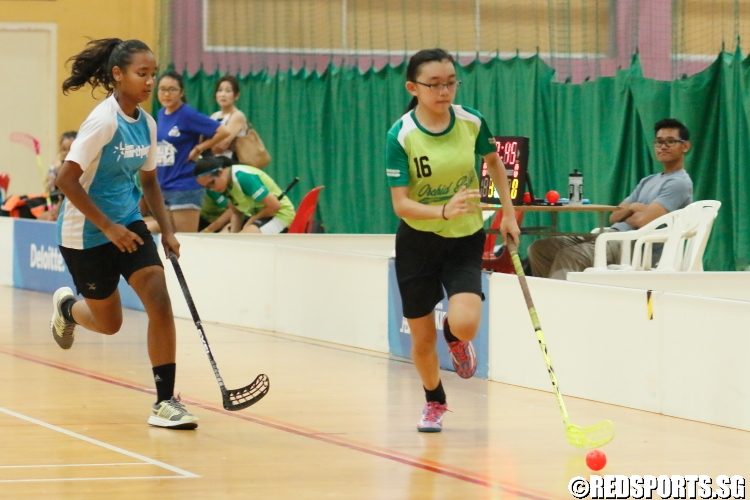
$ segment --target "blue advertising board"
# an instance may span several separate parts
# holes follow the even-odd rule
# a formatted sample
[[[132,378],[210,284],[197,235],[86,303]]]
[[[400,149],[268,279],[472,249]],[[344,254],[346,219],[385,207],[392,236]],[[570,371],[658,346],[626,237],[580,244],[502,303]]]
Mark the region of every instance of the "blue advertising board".
[[[14,287],[51,293],[55,292],[58,288],[67,286],[75,291],[75,287],[56,242],[56,223],[26,219],[14,219],[13,264],[13,279]],[[119,287],[122,304],[126,307],[139,310],[144,310],[141,302],[133,290],[121,276]]]
[[[69,273],[56,242],[54,223],[24,219],[15,219],[14,224],[13,261],[13,277],[14,287],[52,293],[59,288],[67,286],[75,290],[72,278]]]
[[[400,293],[398,287],[395,270],[395,259],[389,259],[389,308],[388,328],[389,348],[390,354],[410,359],[412,343],[408,324],[403,315]],[[482,289],[486,299],[482,303],[482,317],[477,335],[472,342],[476,353],[477,361],[477,369],[474,376],[487,379],[489,375],[489,330],[488,325],[489,305],[489,282],[487,273],[482,272]],[[443,320],[448,312],[448,301],[446,297],[435,307],[435,319],[437,331],[437,348],[441,369],[454,371],[447,344],[444,339],[442,326]]]

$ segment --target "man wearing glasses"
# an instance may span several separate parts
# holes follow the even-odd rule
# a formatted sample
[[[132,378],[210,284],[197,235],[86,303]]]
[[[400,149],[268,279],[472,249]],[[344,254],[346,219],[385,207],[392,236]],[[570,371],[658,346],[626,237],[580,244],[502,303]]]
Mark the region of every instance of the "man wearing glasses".
[[[654,174],[642,179],[631,194],[626,198],[610,216],[611,231],[627,231],[637,229],[665,214],[685,207],[693,201],[693,188],[692,181],[684,168],[684,156],[690,150],[689,131],[679,120],[668,118],[659,121],[654,125],[655,135],[654,147],[658,162],[662,163],[664,169],[662,173]],[[596,235],[590,237],[570,236],[549,238],[536,241],[529,248],[528,256],[533,275],[557,279],[566,279],[568,272],[580,272],[593,265]],[[608,245],[607,254],[607,264],[619,262],[619,245]],[[653,261],[658,262],[661,251],[661,245],[654,245]]]

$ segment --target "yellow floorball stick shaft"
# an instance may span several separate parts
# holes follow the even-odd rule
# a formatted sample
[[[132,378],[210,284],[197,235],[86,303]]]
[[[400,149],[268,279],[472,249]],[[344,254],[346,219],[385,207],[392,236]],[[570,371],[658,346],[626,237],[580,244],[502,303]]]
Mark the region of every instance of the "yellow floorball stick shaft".
[[[509,235],[507,247],[510,251],[515,271],[517,275],[537,338],[558,403],[566,429],[567,440],[573,445],[580,448],[596,448],[605,444],[614,438],[614,427],[611,421],[605,420],[596,425],[586,428],[574,425],[571,422],[560,391],[557,379],[547,347],[538,316],[530,294],[524,271],[517,250],[517,246]]]

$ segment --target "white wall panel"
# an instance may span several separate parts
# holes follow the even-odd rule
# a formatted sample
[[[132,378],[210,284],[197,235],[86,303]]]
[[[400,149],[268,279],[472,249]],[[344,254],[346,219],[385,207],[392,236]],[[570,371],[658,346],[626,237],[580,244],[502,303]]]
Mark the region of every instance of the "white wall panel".
[[[704,272],[692,273],[626,272],[615,273],[568,273],[568,281],[649,290],[654,290],[689,295],[750,301],[750,272]]]
[[[663,414],[737,428],[750,430],[750,364],[747,357],[750,352],[750,335],[747,330],[750,323],[750,304],[745,302],[700,298],[666,294],[655,309],[655,315],[663,316],[662,343],[662,410]]]
[[[276,277],[278,284],[274,303],[277,307],[275,331],[382,352],[388,352],[388,262],[387,258],[282,246],[278,246]]]
[[[250,238],[217,238],[198,235],[179,235],[181,244],[181,266],[200,316],[202,320],[284,333],[382,352],[388,352],[388,259],[360,253],[345,253],[289,245],[289,240],[264,237]],[[176,317],[190,318],[189,312],[169,261],[165,261],[168,285]]]
[[[659,321],[648,321],[646,311],[646,292],[536,278],[527,278],[530,290],[562,393],[568,395],[652,411],[659,411]],[[490,294],[492,301],[490,312],[491,380],[550,391],[551,385],[517,277],[495,272],[490,278]]]
[[[390,257],[395,247],[395,235],[382,235],[378,234],[370,235],[324,234],[291,234],[269,235],[239,234],[221,234],[203,236],[214,239],[223,239],[229,241],[261,241],[267,244],[275,244],[340,252]]]
[[[180,264],[201,320],[268,330],[274,330],[274,305],[275,289],[277,281],[274,273],[276,254],[276,246],[256,243],[236,242],[229,243],[221,240],[187,235],[179,235],[181,244]],[[166,259],[165,266],[169,289],[175,315],[186,318],[191,317],[170,262]]]
[[[42,175],[33,148],[12,142],[8,139],[13,132],[23,132],[36,138],[42,144],[40,152],[45,171],[57,152],[57,94],[60,90],[57,75],[57,23],[0,23],[0,104],[0,149],[4,158],[0,171],[8,173],[11,179],[9,190],[10,194],[34,194],[43,192]]]

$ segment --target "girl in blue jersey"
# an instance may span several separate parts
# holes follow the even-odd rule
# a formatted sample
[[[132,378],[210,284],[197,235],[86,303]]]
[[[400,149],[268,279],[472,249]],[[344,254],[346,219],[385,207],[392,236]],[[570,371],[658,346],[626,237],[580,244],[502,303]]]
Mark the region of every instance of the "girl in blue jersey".
[[[485,238],[481,213],[477,204],[479,200],[479,183],[475,168],[477,156],[482,156],[500,196],[504,211],[501,228],[503,242],[510,236],[517,241],[520,231],[516,222],[504,167],[496,151],[495,141],[483,117],[476,110],[453,104],[459,82],[452,57],[442,49],[429,49],[416,53],[408,63],[406,88],[413,98],[408,110],[393,126],[387,135],[386,168],[395,213],[402,219],[396,237],[396,272],[404,313],[411,331],[413,360],[425,390],[426,404],[417,427],[420,432],[441,432],[443,415],[447,410],[446,396],[440,379],[434,307],[442,300],[444,287],[449,297],[448,314],[443,324],[443,332],[451,354],[455,371],[463,378],[472,377],[478,364],[471,341],[477,333],[481,318],[481,259]]]
[[[196,232],[199,226],[200,212],[205,190],[195,180],[193,174],[194,162],[201,154],[230,136],[229,128],[199,112],[187,104],[185,99],[183,78],[179,73],[171,71],[160,76],[157,87],[157,95],[162,108],[158,111],[157,122],[157,138],[158,142],[157,171],[158,178],[174,229],[178,232]],[[149,222],[148,227],[153,232],[160,230],[155,222]]]
[[[142,219],[138,206],[140,192],[136,186],[135,175],[139,176],[144,198],[162,229],[161,241],[165,252],[179,253],[179,247],[167,215],[156,175],[156,127],[154,119],[138,105],[151,97],[157,69],[154,53],[142,41],[111,38],[91,41],[81,53],[73,57],[71,75],[63,84],[63,93],[89,85],[103,88],[110,95],[94,109],[83,124],[58,174],[57,186],[66,196],[58,220],[58,244],[82,301],[77,300],[69,287],[60,288],[54,293],[51,327],[53,337],[63,350],[73,345],[75,325],[80,325],[89,330],[108,335],[118,332],[122,323],[122,307],[117,287],[121,274],[140,297],[148,317],[148,350],[153,369],[157,398],[148,421],[150,425],[176,429],[195,429],[198,419],[189,413],[174,395],[176,338],[174,321],[162,264],[152,237]]]

